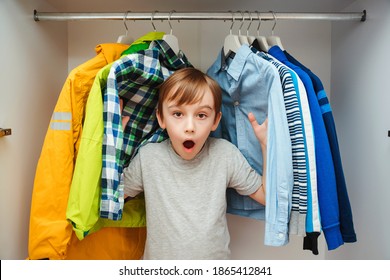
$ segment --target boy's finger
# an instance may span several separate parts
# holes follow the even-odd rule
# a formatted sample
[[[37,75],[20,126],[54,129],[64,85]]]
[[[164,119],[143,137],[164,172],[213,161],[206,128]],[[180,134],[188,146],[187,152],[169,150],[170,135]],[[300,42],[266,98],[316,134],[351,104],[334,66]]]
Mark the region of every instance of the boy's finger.
[[[123,109],[123,101],[120,97],[119,101],[120,99],[120,110],[122,113]]]
[[[123,128],[126,127],[128,122],[129,122],[130,118],[130,116],[122,116],[122,126]]]
[[[254,126],[258,125],[257,121],[253,113],[251,111],[248,115],[249,121],[251,122],[252,126]]]

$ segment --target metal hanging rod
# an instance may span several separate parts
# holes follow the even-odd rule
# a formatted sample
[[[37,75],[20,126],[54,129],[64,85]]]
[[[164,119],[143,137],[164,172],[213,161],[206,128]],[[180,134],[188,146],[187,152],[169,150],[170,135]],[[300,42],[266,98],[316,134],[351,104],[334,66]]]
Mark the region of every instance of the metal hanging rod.
[[[320,13],[294,13],[288,12],[284,13],[276,12],[239,11],[233,12],[175,12],[177,11],[163,12],[156,11],[154,12],[133,12],[129,11],[124,13],[68,13],[40,12],[34,9],[34,21],[74,21],[83,20],[87,21],[98,20],[179,20],[222,20],[226,21],[233,20],[311,20],[350,21],[366,21],[366,9],[362,12]]]

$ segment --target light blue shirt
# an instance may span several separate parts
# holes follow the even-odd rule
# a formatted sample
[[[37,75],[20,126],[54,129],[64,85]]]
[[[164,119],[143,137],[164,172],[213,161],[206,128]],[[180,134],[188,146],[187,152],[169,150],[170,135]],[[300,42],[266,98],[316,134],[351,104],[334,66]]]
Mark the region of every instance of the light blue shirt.
[[[293,184],[292,157],[292,150],[280,78],[277,70],[272,64],[253,53],[247,45],[242,45],[233,58],[231,57],[225,58],[223,51],[207,72],[209,76],[216,80],[223,90],[222,111],[222,118],[219,126],[212,136],[227,139],[238,147],[250,164],[258,173],[262,175],[263,161],[260,145],[254,133],[247,116],[249,112],[253,113],[260,124],[268,117],[267,168],[267,177],[266,208],[249,197],[240,195],[236,192],[228,190],[227,195],[227,212],[233,214],[252,218],[260,220],[265,218],[265,245],[276,246],[284,245],[288,239],[288,226],[284,221],[280,221],[276,213],[288,216],[289,208],[289,198]]]

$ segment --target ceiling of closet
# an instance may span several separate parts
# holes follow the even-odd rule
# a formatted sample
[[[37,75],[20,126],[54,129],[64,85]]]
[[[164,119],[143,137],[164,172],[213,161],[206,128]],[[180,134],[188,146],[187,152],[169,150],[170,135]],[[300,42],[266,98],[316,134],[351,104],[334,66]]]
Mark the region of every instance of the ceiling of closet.
[[[188,0],[184,1],[180,0],[151,0],[147,1],[133,0],[113,0],[109,1],[103,0],[82,0],[84,1],[74,0],[61,1],[55,0],[47,0],[57,11],[62,12],[121,12],[127,10],[138,12],[145,11],[168,11],[172,10],[181,11],[204,11],[253,10],[267,12],[272,10],[276,12],[341,12],[356,0],[243,0],[239,1],[235,0]]]

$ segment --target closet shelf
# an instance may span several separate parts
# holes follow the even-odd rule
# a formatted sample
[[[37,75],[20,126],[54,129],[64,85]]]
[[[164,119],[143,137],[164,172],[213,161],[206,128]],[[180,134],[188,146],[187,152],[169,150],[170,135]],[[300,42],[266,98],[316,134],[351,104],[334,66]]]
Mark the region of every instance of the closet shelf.
[[[34,21],[74,21],[83,20],[87,21],[100,20],[167,20],[222,20],[226,21],[243,20],[315,20],[342,21],[366,21],[366,10],[359,12],[318,13],[313,13],[307,12],[303,13],[281,12],[259,12],[255,11],[217,12],[175,12],[177,11],[161,12],[157,11],[153,12],[132,12],[130,11],[122,13],[83,13],[79,12],[71,13],[45,12],[40,12],[34,9]]]

